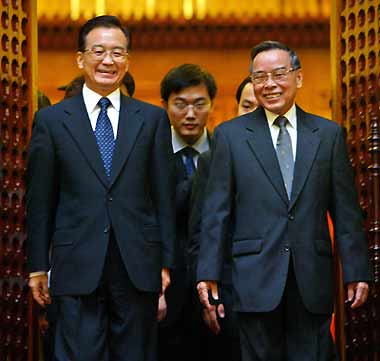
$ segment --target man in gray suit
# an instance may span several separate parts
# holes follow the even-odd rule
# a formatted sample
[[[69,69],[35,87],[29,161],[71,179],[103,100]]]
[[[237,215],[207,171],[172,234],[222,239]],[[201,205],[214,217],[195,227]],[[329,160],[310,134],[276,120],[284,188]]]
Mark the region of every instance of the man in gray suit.
[[[353,309],[362,305],[368,296],[368,283],[372,278],[368,255],[368,246],[362,226],[362,219],[354,186],[352,170],[348,159],[343,129],[335,123],[304,111],[295,104],[296,91],[303,85],[301,65],[296,53],[283,44],[272,41],[266,41],[254,47],[251,53],[252,77],[256,98],[261,106],[255,111],[222,124],[215,130],[210,171],[202,217],[201,245],[198,263],[198,290],[201,301],[211,314],[216,313],[217,285],[221,278],[224,250],[230,235],[228,231],[232,224],[232,275],[234,290],[234,308],[237,312],[243,361],[307,361],[312,360],[325,361],[334,359],[335,351],[329,330],[334,303],[334,281],[332,249],[326,214],[331,213],[335,228],[335,239],[342,261],[344,282],[347,287],[347,297]],[[212,291],[212,296],[208,297],[208,290]]]
[[[29,283],[35,300],[42,305],[50,303],[50,292],[58,306],[54,360],[95,361],[111,360],[140,361],[154,358],[156,345],[158,297],[170,283],[169,271],[174,261],[175,219],[174,164],[169,123],[165,110],[125,96],[120,91],[120,84],[128,68],[129,33],[114,16],[100,16],[90,20],[79,30],[77,64],[84,74],[85,82],[81,93],[36,113],[31,141],[27,177],[27,201],[28,255],[31,274]],[[50,291],[46,272],[51,269]]]

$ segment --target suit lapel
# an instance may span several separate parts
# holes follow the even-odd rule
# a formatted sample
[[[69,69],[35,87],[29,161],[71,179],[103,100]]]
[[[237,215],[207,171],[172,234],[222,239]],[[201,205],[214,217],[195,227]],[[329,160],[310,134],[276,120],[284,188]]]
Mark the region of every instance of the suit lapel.
[[[86,108],[83,99],[82,94],[79,95],[67,100],[67,105],[64,110],[67,115],[66,119],[64,119],[63,124],[71,135],[78,147],[101,182],[107,187],[108,183],[108,180],[105,173],[103,162],[101,158],[95,136],[93,132]]]
[[[318,134],[318,128],[308,116],[307,114],[297,107],[297,143],[296,160],[295,164],[290,206],[289,208],[292,208],[299,196],[305,183],[320,145],[320,138]]]
[[[144,123],[144,118],[139,113],[141,108],[131,99],[121,94],[121,101],[119,118],[118,129],[112,164],[111,177],[109,186],[111,187],[115,181],[127,160],[141,128]]]
[[[266,116],[263,108],[259,107],[255,112],[249,114],[246,127],[247,129],[247,140],[249,145],[267,176],[275,189],[279,194],[283,201],[288,204],[288,198],[281,172],[273,144]]]

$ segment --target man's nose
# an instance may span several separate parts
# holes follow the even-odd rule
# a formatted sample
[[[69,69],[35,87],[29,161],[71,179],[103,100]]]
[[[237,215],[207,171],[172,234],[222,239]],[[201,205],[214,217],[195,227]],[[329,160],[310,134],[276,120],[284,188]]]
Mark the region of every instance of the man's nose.
[[[102,62],[108,64],[113,64],[114,62],[113,58],[111,54],[112,53],[107,51],[104,58]]]
[[[195,118],[193,117],[195,117],[194,106],[191,104],[187,106],[186,118],[187,117]]]
[[[273,80],[272,75],[273,74],[269,73],[267,74],[267,78],[264,83],[265,86],[275,86],[277,83]]]

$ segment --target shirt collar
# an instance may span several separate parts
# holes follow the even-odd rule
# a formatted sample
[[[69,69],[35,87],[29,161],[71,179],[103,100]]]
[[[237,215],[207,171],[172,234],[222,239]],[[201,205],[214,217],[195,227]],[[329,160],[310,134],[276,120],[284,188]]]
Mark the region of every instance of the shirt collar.
[[[89,88],[84,83],[82,92],[85,105],[88,113],[90,114],[96,110],[97,109],[99,100],[103,97]],[[120,88],[117,88],[116,90],[106,96],[111,101],[111,106],[116,109],[115,110],[119,112],[120,110]]]
[[[293,105],[283,116],[287,118],[291,127],[293,127],[296,131],[297,127],[296,107],[294,103]],[[271,112],[269,110],[265,109],[264,108],[268,123],[270,127],[272,127],[275,120],[279,115]]]
[[[191,146],[194,149],[199,153],[202,153],[208,150],[209,150],[209,145],[207,133],[207,129],[205,127],[203,133],[201,136],[197,141],[196,143]],[[181,137],[175,130],[172,126],[171,128],[172,132],[172,140],[173,152],[176,153],[189,146]]]

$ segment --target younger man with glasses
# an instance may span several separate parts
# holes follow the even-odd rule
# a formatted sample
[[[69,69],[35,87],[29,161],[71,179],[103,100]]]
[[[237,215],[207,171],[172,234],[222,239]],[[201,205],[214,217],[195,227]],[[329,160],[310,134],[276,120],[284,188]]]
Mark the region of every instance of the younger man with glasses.
[[[93,361],[115,360],[138,361],[155,358],[157,330],[157,306],[159,293],[164,293],[170,282],[169,269],[174,263],[174,165],[170,140],[170,127],[166,112],[159,108],[122,95],[119,86],[129,66],[128,57],[129,33],[114,16],[100,16],[90,20],[79,30],[77,64],[84,74],[85,82],[81,93],[35,114],[30,148],[27,181],[28,258],[31,271],[29,285],[35,300],[42,306],[51,302],[49,291],[53,295],[58,308],[54,360]],[[47,272],[51,269],[50,291],[48,290]]]
[[[205,127],[212,108],[213,102],[217,89],[215,81],[212,75],[200,66],[193,64],[183,64],[169,71],[161,82],[161,93],[162,103],[168,114],[172,127],[172,135],[171,144],[175,153],[176,175],[176,241],[177,251],[175,263],[176,267],[171,276],[171,286],[166,295],[160,298],[159,357],[159,361],[176,361],[180,360],[197,361],[203,359],[200,350],[202,322],[199,307],[193,285],[188,268],[187,251],[189,206],[193,175],[196,168],[199,155],[210,148],[210,137]]]
[[[347,296],[352,308],[360,307],[368,297],[368,283],[372,278],[368,255],[368,248],[346,148],[343,130],[338,124],[301,110],[295,103],[296,94],[303,80],[300,62],[295,52],[279,42],[266,41],[253,48],[251,53],[252,77],[255,94],[260,106],[257,110],[222,124],[215,129],[210,170],[202,216],[201,243],[198,262],[198,290],[201,301],[211,314],[215,314],[215,306],[209,303],[208,290],[217,298],[217,284],[221,278],[224,250],[231,235],[230,228],[232,224],[232,279],[235,293],[234,308],[237,312],[243,361],[263,360],[330,361],[335,359],[335,351],[329,329],[334,303],[334,280],[331,243],[328,230],[327,213],[331,214],[335,227],[335,241],[342,260],[344,281],[347,287]]]

